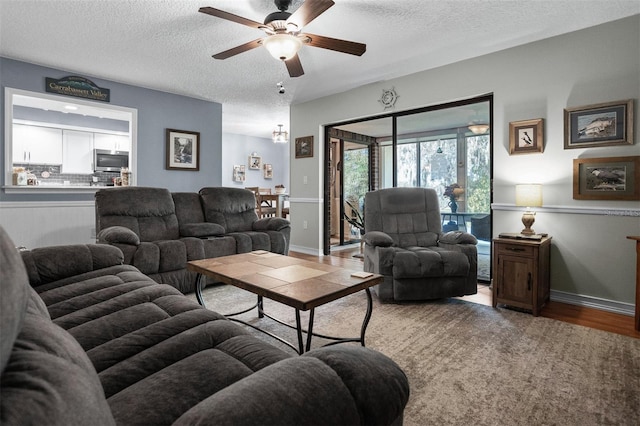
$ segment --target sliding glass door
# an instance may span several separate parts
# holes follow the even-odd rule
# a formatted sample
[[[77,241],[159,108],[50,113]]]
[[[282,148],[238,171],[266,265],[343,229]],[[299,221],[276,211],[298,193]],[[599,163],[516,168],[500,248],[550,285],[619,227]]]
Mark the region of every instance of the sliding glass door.
[[[490,280],[491,198],[491,123],[492,95],[479,98],[357,121],[327,126],[327,135],[331,145],[329,155],[335,159],[327,169],[332,176],[340,175],[340,189],[324,193],[333,198],[326,211],[333,214],[330,229],[325,242],[325,254],[329,253],[331,244],[342,245],[359,240],[358,227],[353,222],[362,214],[364,195],[367,191],[391,187],[422,187],[435,189],[439,197],[443,231],[460,230],[472,233],[480,240],[479,249],[481,265],[478,276],[482,280]]]

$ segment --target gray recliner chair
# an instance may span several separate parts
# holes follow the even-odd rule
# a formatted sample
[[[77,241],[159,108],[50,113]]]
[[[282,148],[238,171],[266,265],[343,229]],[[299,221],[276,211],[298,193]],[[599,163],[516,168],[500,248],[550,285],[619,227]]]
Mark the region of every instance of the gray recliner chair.
[[[438,198],[435,190],[428,188],[388,188],[366,193],[365,202],[364,270],[384,275],[384,282],[374,288],[381,301],[405,301],[424,300],[469,295],[477,293],[477,239],[471,234],[459,231],[443,233]]]

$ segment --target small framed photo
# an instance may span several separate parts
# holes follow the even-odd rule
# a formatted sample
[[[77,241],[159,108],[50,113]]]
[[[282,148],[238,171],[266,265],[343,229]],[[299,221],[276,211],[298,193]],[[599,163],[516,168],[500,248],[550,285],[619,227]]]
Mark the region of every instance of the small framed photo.
[[[295,158],[302,158],[313,157],[313,136],[308,136],[295,139]]]
[[[564,130],[565,134],[564,143],[564,149],[599,147],[622,145],[630,145],[634,143],[633,134],[634,123],[633,99],[625,100],[564,109]]]
[[[249,168],[249,169],[256,170],[260,170],[261,166],[261,157],[256,155],[250,155],[248,160]]]
[[[273,177],[273,171],[272,164],[264,164],[263,167],[263,174],[265,179],[272,179]]]
[[[543,131],[543,118],[528,120],[509,122],[509,154],[515,154],[542,153],[544,148]]]
[[[243,165],[234,165],[233,168],[233,181],[238,182],[244,182],[245,180],[245,166]]]
[[[589,200],[640,200],[640,156],[629,156],[625,157],[591,158],[573,159],[573,198]]]
[[[199,141],[200,137],[200,133],[173,129],[166,129],[166,169],[172,170],[199,171],[200,144]]]

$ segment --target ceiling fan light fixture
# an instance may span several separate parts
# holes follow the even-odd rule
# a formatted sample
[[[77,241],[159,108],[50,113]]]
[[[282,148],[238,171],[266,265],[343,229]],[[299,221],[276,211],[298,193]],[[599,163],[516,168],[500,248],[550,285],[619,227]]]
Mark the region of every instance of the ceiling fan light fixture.
[[[286,61],[294,57],[299,51],[303,44],[301,39],[293,35],[286,33],[277,33],[266,37],[263,41],[264,46],[275,59]]]
[[[487,124],[472,124],[468,126],[469,130],[474,134],[479,135],[487,133],[489,129],[489,125]]]
[[[276,143],[287,143],[288,141],[288,132],[282,130],[283,125],[279,123],[279,129],[273,131],[273,142]]]

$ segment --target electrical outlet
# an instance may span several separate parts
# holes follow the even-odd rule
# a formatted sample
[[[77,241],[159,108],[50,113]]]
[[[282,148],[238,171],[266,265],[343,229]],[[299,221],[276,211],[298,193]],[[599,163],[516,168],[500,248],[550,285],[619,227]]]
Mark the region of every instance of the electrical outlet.
[[[303,222],[303,229],[307,229],[308,227],[308,223],[305,219]]]
[[[303,176],[303,183],[304,185],[308,184],[308,178],[305,174],[305,176]]]

